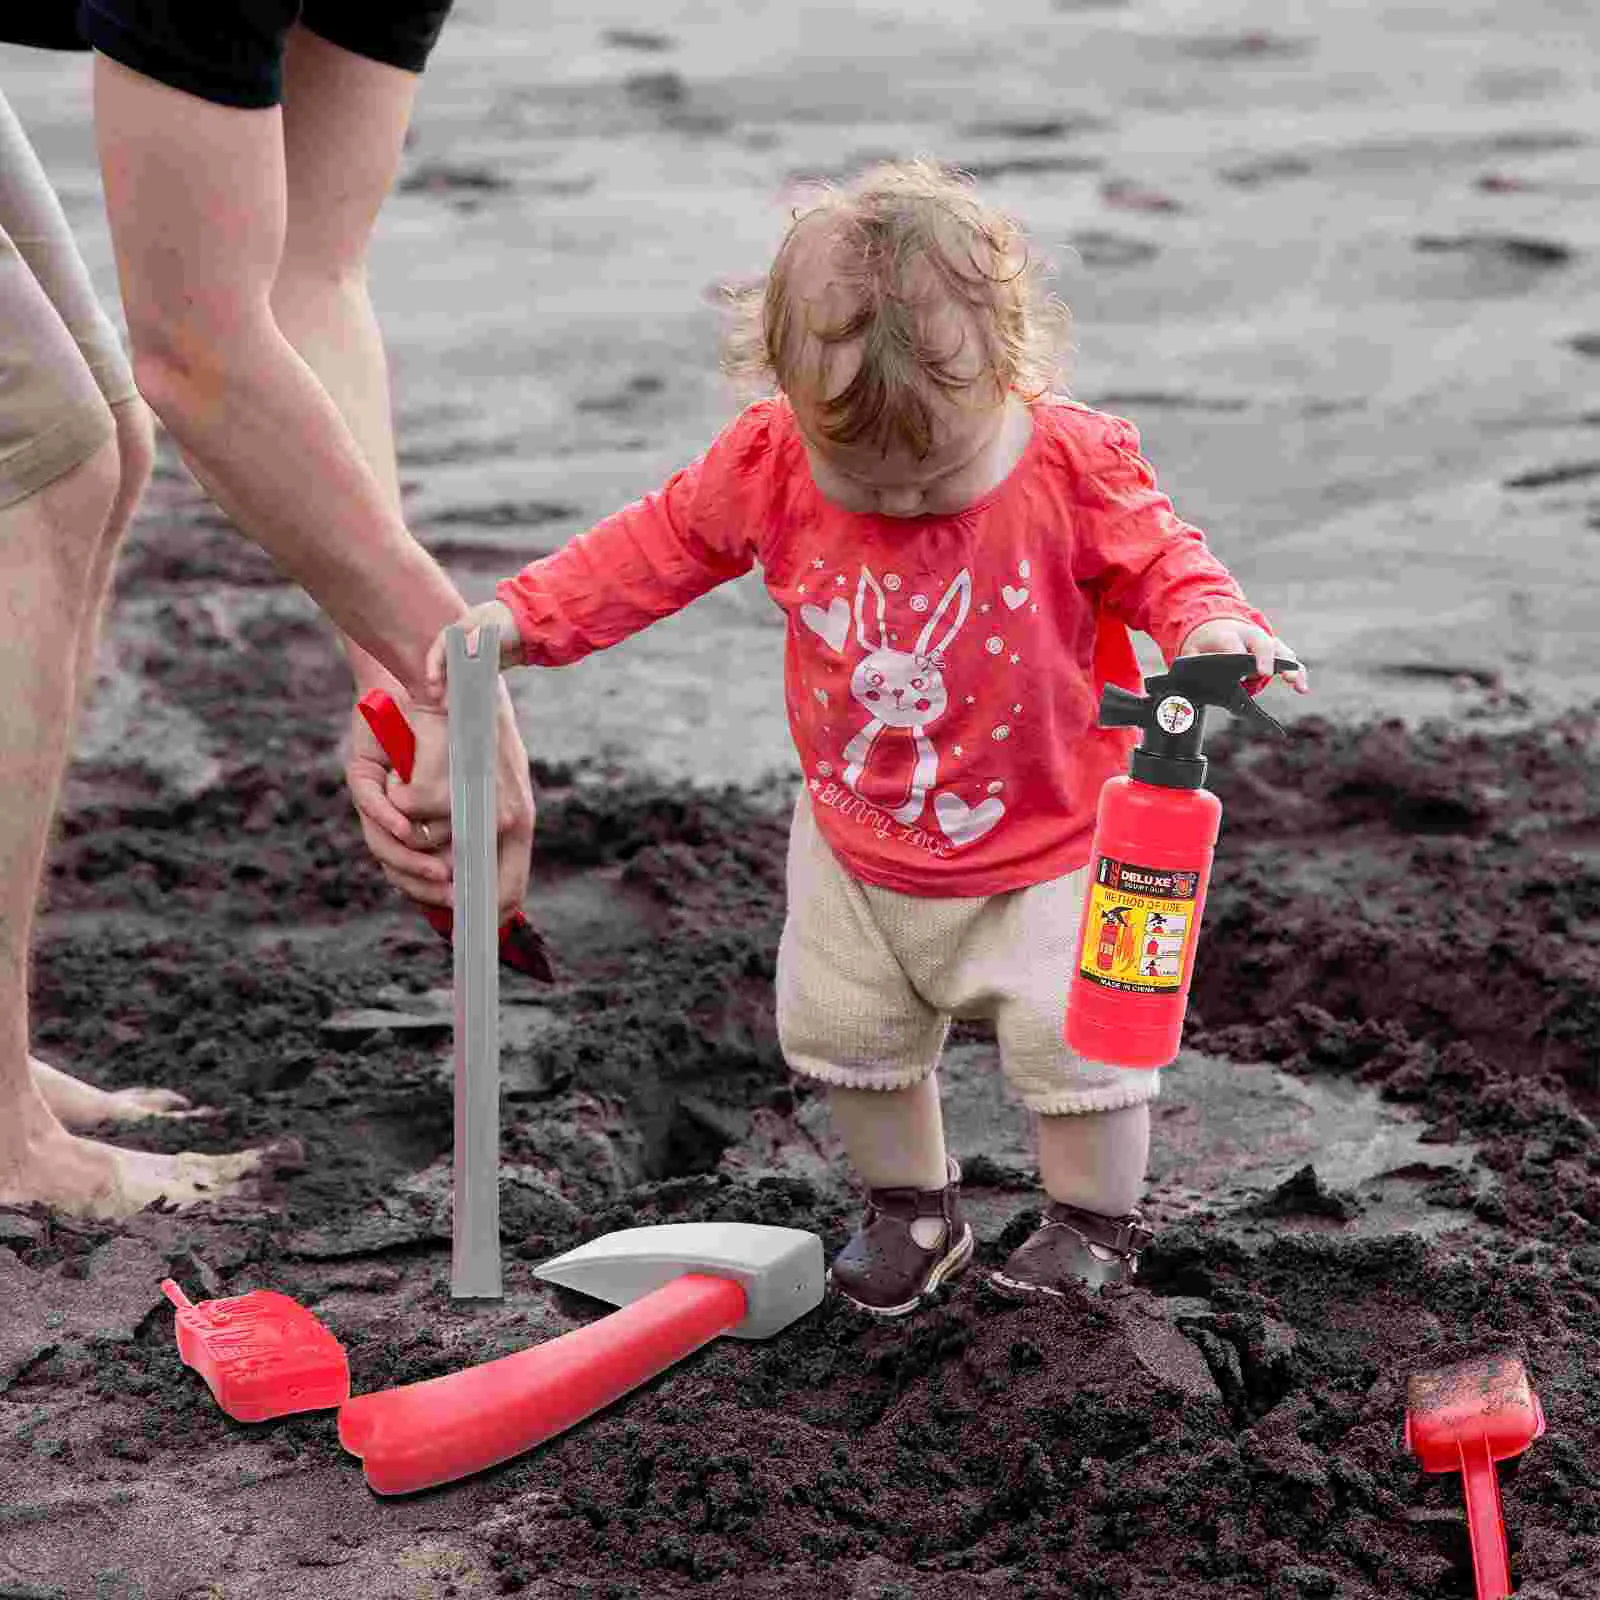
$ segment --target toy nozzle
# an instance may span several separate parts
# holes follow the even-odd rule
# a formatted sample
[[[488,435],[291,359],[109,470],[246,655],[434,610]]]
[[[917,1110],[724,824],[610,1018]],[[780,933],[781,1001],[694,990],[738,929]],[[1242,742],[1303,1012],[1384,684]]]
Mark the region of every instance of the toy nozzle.
[[[179,1285],[171,1278],[161,1281],[160,1287],[165,1296],[179,1309],[193,1310],[194,1306]]]
[[[1106,684],[1103,690],[1099,718],[1100,727],[1144,727],[1151,703],[1145,698],[1115,684]]]
[[[1142,736],[1130,770],[1135,778],[1172,787],[1193,788],[1203,785],[1206,763],[1202,753],[1207,708],[1220,708],[1282,737],[1284,728],[1257,705],[1244,683],[1260,673],[1252,653],[1185,655],[1174,660],[1166,673],[1145,679],[1143,696],[1109,683],[1103,690],[1099,718],[1101,727],[1139,728]],[[1274,658],[1273,675],[1297,671],[1300,664],[1289,658]]]

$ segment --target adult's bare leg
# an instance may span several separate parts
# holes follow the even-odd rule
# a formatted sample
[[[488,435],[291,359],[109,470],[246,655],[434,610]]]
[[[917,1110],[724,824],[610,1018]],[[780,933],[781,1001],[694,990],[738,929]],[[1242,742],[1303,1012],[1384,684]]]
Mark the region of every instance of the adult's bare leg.
[[[18,897],[3,913],[12,958],[0,981],[8,1097],[25,1065],[38,1098],[0,1109],[0,1120],[23,1137],[23,1116],[53,1139],[59,1131],[37,1104],[71,1127],[146,1114],[174,1114],[185,1102],[171,1091],[131,1089],[108,1093],[27,1055],[26,975],[33,912],[23,897],[37,892],[62,774],[80,707],[91,683],[99,622],[119,541],[148,479],[154,442],[148,413],[136,395],[116,331],[101,308],[61,206],[13,111],[0,95],[0,366],[4,366],[11,471],[3,547],[18,626],[12,629],[18,671],[7,671],[6,756],[15,754],[17,786],[3,819],[7,885]],[[67,1172],[86,1159],[80,1150],[64,1161]],[[29,461],[55,463],[42,477]]]
[[[8,804],[0,810],[0,1203],[40,1202],[64,1211],[101,1216],[128,1215],[162,1196],[177,1205],[225,1193],[261,1163],[259,1151],[223,1156],[126,1151],[78,1137],[63,1126],[39,1090],[29,1058],[29,952],[53,809],[69,751],[69,716],[75,700],[79,632],[88,614],[88,584],[93,558],[117,495],[119,476],[116,445],[109,441],[84,463],[19,503],[0,510],[0,684],[0,747],[7,751]]]
[[[368,249],[375,222],[398,168],[418,82],[415,75],[345,50],[298,25],[289,32],[285,54],[283,115],[287,205],[284,248],[269,302],[277,324],[339,409],[394,516],[402,515],[386,352],[368,289]],[[411,892],[414,861],[393,835],[404,822],[386,799],[384,762],[363,719],[353,716],[347,777],[369,848],[398,888]],[[503,899],[521,898],[534,815],[526,755],[515,726],[510,697],[502,679],[500,694],[500,880]],[[375,657],[347,638],[346,645],[360,693],[381,686],[406,705],[405,690]],[[430,823],[430,847],[448,842],[448,818]]]
[[[66,725],[69,751],[85,704],[96,680],[98,645],[118,549],[137,508],[153,465],[154,437],[148,409],[136,395],[114,405],[119,481],[104,528],[90,559],[85,586],[86,604],[75,647],[72,705]],[[35,1057],[30,1058],[34,1083],[51,1110],[67,1129],[79,1130],[105,1123],[132,1122],[152,1117],[184,1119],[215,1114],[193,1107],[188,1098],[172,1090],[151,1086],[133,1086],[117,1090],[102,1089]]]

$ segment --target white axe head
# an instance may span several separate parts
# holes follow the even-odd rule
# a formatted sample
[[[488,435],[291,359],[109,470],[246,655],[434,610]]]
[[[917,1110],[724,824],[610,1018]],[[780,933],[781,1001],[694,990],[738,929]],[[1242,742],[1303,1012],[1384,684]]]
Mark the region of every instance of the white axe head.
[[[767,1225],[724,1222],[697,1222],[638,1227],[602,1236],[541,1265],[535,1276],[619,1306],[627,1305],[685,1274],[702,1273],[733,1279],[745,1290],[748,1314],[729,1334],[753,1340],[771,1337],[820,1304],[824,1291],[824,1263],[820,1237],[807,1231]]]

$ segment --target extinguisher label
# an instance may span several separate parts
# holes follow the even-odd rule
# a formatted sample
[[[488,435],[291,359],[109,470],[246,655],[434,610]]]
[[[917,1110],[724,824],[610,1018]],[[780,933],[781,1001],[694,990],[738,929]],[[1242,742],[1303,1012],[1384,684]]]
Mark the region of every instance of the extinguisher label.
[[[1117,991],[1156,993],[1178,991],[1183,985],[1192,946],[1195,900],[1200,877],[1199,872],[1146,867],[1102,856],[1097,859],[1084,928],[1080,969],[1084,979]]]

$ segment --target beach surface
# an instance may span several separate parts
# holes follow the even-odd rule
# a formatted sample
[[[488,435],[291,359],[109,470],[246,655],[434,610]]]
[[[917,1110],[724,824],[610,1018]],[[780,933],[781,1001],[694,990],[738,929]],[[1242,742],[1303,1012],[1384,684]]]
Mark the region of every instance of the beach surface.
[[[1135,422],[1165,487],[1312,668],[1314,696],[1268,695],[1289,737],[1213,740],[1225,818],[1184,1052],[1158,1099],[1149,1208],[1161,1230],[1131,1296],[1013,1307],[984,1278],[1038,1219],[1033,1153],[984,1027],[959,1025],[942,1073],[950,1146],[964,1161],[979,1262],[934,1309],[901,1324],[869,1324],[833,1301],[766,1345],[720,1341],[570,1434],[474,1479],[415,1497],[374,1496],[327,1413],[235,1424],[177,1358],[165,1275],[199,1299],[272,1287],[308,1304],[347,1348],[356,1393],[434,1377],[559,1336],[606,1310],[534,1278],[539,1262],[601,1232],[665,1220],[746,1219],[814,1229],[831,1257],[855,1227],[859,1202],[818,1100],[788,1078],[770,1015],[794,764],[782,715],[781,620],[754,575],[578,667],[511,678],[541,797],[529,911],[557,952],[556,985],[501,978],[503,1300],[451,1300],[451,957],[365,858],[339,772],[351,687],[327,625],[203,497],[168,451],[128,544],[53,857],[33,988],[38,1052],[109,1087],[157,1082],[219,1109],[216,1119],[116,1131],[145,1147],[221,1149],[298,1139],[259,1196],[109,1225],[0,1209],[0,1600],[440,1600],[444,1597],[928,1597],[1444,1597],[1473,1592],[1458,1479],[1423,1475],[1400,1442],[1407,1373],[1507,1341],[1524,1353],[1550,1428],[1503,1484],[1519,1596],[1575,1600],[1600,1586],[1600,1052],[1600,631],[1600,24],[1588,6],[1101,4],[634,7],[462,0],[423,82],[412,141],[373,251],[410,521],[471,598],[691,460],[741,403],[717,371],[718,287],[760,273],[806,180],[913,153],[962,164],[1030,227],[1077,319],[1071,392]],[[86,58],[0,48],[0,85],[36,141],[109,303],[116,289],[92,157]]]

